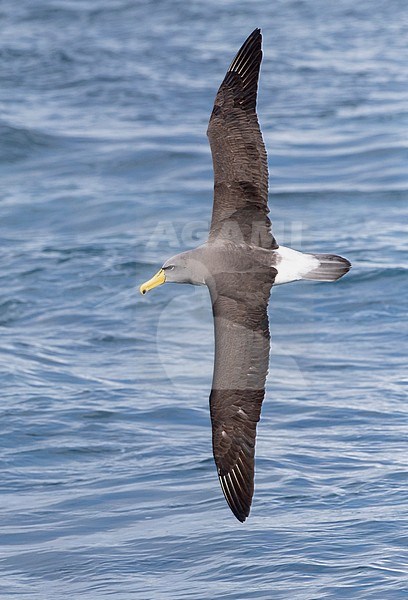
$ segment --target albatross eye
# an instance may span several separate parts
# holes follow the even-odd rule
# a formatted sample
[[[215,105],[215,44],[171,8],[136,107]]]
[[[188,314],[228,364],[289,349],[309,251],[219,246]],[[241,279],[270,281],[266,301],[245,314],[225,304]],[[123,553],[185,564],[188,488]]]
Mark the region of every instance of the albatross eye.
[[[172,270],[176,267],[173,265],[169,265],[161,268],[163,268],[163,270]]]

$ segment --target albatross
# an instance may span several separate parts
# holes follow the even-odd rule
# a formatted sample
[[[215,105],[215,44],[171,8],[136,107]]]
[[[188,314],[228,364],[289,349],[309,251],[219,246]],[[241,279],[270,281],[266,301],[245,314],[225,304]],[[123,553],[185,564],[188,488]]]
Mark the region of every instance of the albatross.
[[[262,38],[260,29],[255,29],[241,47],[230,66],[216,96],[207,132],[212,153],[214,176],[214,193],[212,217],[207,243],[169,258],[152,278],[139,287],[142,294],[166,282],[207,286],[212,304],[215,338],[214,368],[210,400],[213,452],[220,484],[227,503],[237,519],[243,523],[249,515],[254,491],[254,461],[257,424],[260,416],[269,364],[270,338],[267,310],[272,286],[298,280],[335,281],[348,272],[351,266],[347,259],[333,254],[307,254],[279,245],[272,234],[268,205],[268,175],[267,156],[256,112],[257,90],[262,54]]]

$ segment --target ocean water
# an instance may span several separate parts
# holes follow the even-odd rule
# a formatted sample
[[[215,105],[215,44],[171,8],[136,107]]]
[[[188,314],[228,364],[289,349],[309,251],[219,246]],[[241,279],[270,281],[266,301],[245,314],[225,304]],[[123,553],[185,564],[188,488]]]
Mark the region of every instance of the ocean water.
[[[408,440],[406,344],[407,340],[408,98],[407,6],[405,1],[242,0],[139,0],[2,0],[0,7],[0,279],[0,464],[0,597],[28,599],[231,600],[403,599],[408,597]],[[298,283],[273,289],[270,310],[272,349],[266,397],[258,433],[255,495],[250,519],[243,525],[236,521],[223,499],[212,458],[208,398],[211,381],[213,341],[211,309],[206,289],[167,285],[141,297],[137,286],[151,276],[168,256],[204,241],[212,205],[212,165],[205,132],[215,93],[233,54],[257,25],[264,31],[264,50],[258,110],[269,154],[271,215],[278,241],[304,251],[336,252],[352,260],[353,270],[336,284]]]

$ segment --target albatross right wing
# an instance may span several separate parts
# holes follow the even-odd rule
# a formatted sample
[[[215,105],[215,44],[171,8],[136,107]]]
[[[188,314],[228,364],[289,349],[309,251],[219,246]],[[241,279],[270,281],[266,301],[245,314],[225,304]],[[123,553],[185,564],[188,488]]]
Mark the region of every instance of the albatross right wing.
[[[217,94],[210,119],[207,133],[211,148],[214,172],[214,201],[209,240],[213,241],[218,238],[229,239],[236,242],[244,242],[272,250],[278,246],[271,232],[271,224],[268,216],[268,169],[266,152],[256,113],[257,88],[262,54],[262,37],[259,29],[255,29],[242,46],[230,66]]]

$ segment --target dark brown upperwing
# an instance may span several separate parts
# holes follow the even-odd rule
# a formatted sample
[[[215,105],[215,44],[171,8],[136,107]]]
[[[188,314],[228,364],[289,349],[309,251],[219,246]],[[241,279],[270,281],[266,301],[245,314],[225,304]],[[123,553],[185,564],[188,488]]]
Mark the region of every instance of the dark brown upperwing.
[[[215,350],[213,384],[210,399],[210,405],[213,439],[213,451],[222,490],[229,506],[237,519],[243,522],[249,514],[254,488],[254,463],[256,427],[260,417],[261,407],[265,391],[265,381],[268,370],[270,341],[267,310],[271,287],[277,272],[274,268],[260,267],[255,271],[240,273],[220,273],[214,276],[209,286],[213,308],[215,335]]]
[[[209,240],[213,241],[219,237],[237,242],[245,242],[269,249],[279,247],[271,233],[271,224],[268,216],[268,174],[267,157],[256,113],[257,86],[262,55],[262,38],[260,30],[256,29],[247,39],[231,64],[217,94],[207,133],[211,148],[214,172],[214,201]]]

